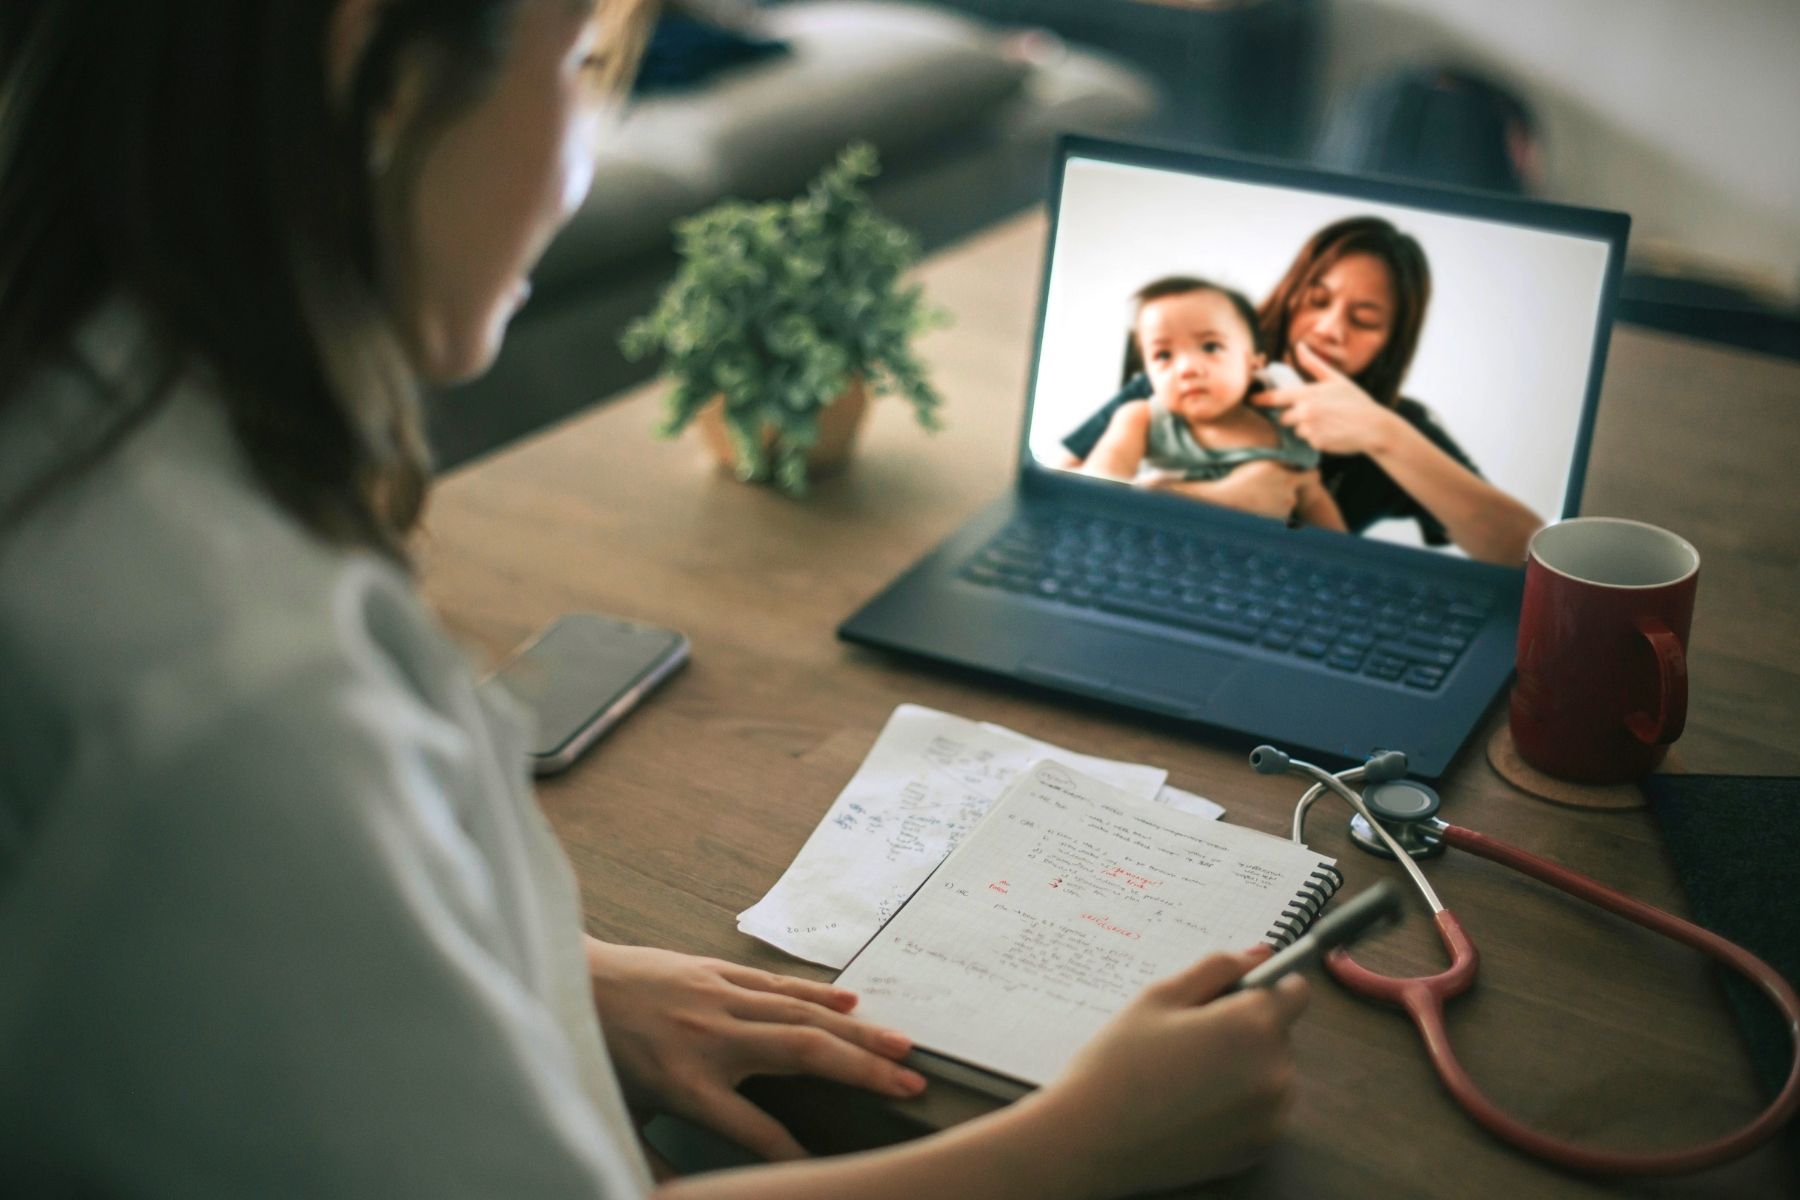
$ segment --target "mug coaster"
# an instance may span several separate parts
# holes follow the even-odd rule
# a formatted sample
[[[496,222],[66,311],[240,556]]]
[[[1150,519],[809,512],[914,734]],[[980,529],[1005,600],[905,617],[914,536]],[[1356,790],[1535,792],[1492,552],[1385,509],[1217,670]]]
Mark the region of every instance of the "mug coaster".
[[[1560,780],[1545,774],[1525,762],[1518,753],[1508,724],[1502,722],[1488,741],[1486,750],[1489,763],[1503,780],[1532,796],[1564,806],[1590,809],[1627,810],[1645,807],[1648,799],[1638,783],[1591,785]],[[1657,769],[1658,773],[1685,773],[1672,748]]]

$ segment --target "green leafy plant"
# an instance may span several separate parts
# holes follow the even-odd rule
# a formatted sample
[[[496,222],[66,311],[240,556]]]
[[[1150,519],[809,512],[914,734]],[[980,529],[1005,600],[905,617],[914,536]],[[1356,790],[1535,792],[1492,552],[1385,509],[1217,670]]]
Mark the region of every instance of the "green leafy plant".
[[[918,285],[901,286],[901,275],[918,257],[914,238],[875,211],[860,185],[879,171],[873,147],[853,143],[797,199],[759,203],[728,201],[675,224],[680,267],[651,312],[631,322],[621,342],[632,359],[661,351],[664,372],[673,378],[659,432],[673,437],[713,400],[720,397],[740,479],[769,479],[790,495],[805,493],[808,451],[818,440],[818,414],[860,377],[871,396],[898,392],[910,402],[922,427],[936,429],[940,399],[910,347],[915,334],[948,318],[925,305]]]

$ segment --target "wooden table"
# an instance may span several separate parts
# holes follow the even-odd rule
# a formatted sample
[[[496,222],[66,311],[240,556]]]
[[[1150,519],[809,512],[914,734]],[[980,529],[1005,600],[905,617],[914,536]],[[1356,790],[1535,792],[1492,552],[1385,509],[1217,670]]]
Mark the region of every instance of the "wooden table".
[[[591,608],[674,626],[693,638],[693,665],[541,798],[581,877],[587,927],[598,936],[703,953],[817,978],[829,976],[735,932],[734,918],[779,877],[898,704],[909,701],[1004,725],[1077,750],[1167,766],[1174,784],[1222,801],[1232,821],[1284,834],[1298,784],[1252,775],[1237,755],[1177,727],[1035,695],[847,647],[833,638],[835,624],[1006,485],[1024,394],[1045,223],[1034,214],[947,252],[920,272],[929,293],[958,317],[922,347],[947,398],[945,433],[926,437],[897,402],[878,403],[856,465],[800,503],[737,483],[703,463],[697,444],[652,438],[659,388],[646,388],[445,480],[435,497],[420,550],[424,591],[456,637],[488,664],[562,611]],[[1691,771],[1800,773],[1800,493],[1787,481],[1800,453],[1800,366],[1622,329],[1615,335],[1585,510],[1661,522],[1693,540],[1704,557],[1692,648],[1692,711],[1680,754]],[[1695,956],[1482,861],[1451,854],[1429,869],[1484,953],[1482,982],[1452,1009],[1451,1030],[1472,1073],[1512,1112],[1564,1135],[1618,1148],[1658,1148],[1733,1128],[1760,1106],[1746,1057],[1707,966]],[[1220,1193],[1279,1196],[1616,1194],[1521,1158],[1472,1126],[1439,1090],[1407,1022],[1319,980],[1295,1040],[1304,1082],[1286,1139],[1260,1168],[1219,1186]],[[1441,787],[1452,818],[1555,858],[1664,906],[1684,907],[1650,815],[1558,809],[1510,790],[1485,764],[1483,731],[1472,740]],[[1735,1165],[1662,1186],[1669,1195],[1800,1194],[1793,1158],[1773,1146]],[[781,1096],[814,1143],[845,1146],[873,1136],[819,1086]],[[1442,961],[1428,922],[1415,920],[1366,954],[1372,966],[1418,973]],[[981,1110],[986,1102],[942,1084],[918,1101],[879,1110],[901,1121],[937,1126]],[[1313,845],[1345,861],[1354,884],[1398,871],[1352,850],[1338,821],[1315,821]]]

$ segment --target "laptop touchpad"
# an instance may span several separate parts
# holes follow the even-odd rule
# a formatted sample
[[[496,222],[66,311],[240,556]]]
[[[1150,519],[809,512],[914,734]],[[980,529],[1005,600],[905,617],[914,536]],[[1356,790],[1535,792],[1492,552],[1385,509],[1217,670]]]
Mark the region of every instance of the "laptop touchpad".
[[[1109,631],[1105,634],[1062,640],[1060,645],[1035,647],[1018,669],[1020,676],[1037,682],[1090,694],[1106,694],[1131,699],[1134,703],[1180,716],[1203,717],[1212,709],[1211,699],[1244,668],[1245,659],[1227,652],[1214,652],[1174,642]]]

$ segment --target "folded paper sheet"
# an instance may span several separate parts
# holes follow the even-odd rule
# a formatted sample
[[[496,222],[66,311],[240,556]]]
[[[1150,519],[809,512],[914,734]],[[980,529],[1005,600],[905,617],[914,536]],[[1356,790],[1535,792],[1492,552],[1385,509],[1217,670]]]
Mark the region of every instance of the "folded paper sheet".
[[[1008,788],[1036,762],[1052,757],[1139,798],[1212,818],[1223,810],[1203,799],[1165,786],[1165,770],[1078,754],[994,725],[978,723],[912,704],[896,708],[864,762],[801,849],[790,868],[762,900],[738,916],[739,930],[803,959],[839,968],[848,963]]]

